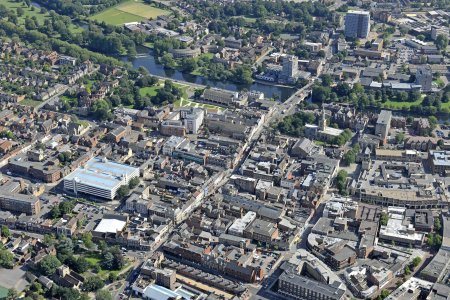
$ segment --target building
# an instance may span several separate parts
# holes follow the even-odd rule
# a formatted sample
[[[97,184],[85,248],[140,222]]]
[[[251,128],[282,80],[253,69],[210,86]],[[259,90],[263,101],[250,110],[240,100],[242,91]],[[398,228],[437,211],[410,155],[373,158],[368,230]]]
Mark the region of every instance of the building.
[[[205,89],[202,96],[202,100],[205,102],[227,107],[232,105],[234,101],[238,99],[238,92],[235,92],[229,91],[213,88],[207,88],[209,89]]]
[[[351,10],[347,12],[345,19],[345,36],[352,38],[361,38],[366,39],[370,31],[370,13],[363,11],[357,11]]]
[[[450,151],[440,150],[430,150],[429,152],[428,159],[433,173],[437,173],[442,174],[448,172],[450,169]]]
[[[427,300],[446,300],[450,299],[450,287],[446,285],[437,283],[436,283],[432,286],[430,294],[428,295]]]
[[[295,256],[281,266],[284,271],[279,278],[278,283],[278,294],[287,299],[304,300],[338,300],[345,299],[345,295],[346,289],[344,284],[340,281],[339,277],[330,270],[321,262],[311,254],[304,250],[298,250]]]
[[[253,221],[253,223],[246,228],[243,233],[243,237],[255,240],[259,242],[270,243],[274,240],[278,238],[278,229],[276,224],[263,220],[258,219]]]
[[[75,194],[81,193],[110,200],[114,199],[120,186],[127,185],[132,178],[139,176],[139,168],[137,168],[109,161],[105,158],[100,158],[96,157],[89,160],[84,167],[79,168],[64,178],[64,189]]]
[[[376,157],[377,160],[392,161],[413,162],[420,163],[422,160],[421,153],[416,150],[403,150],[379,149],[375,149],[375,153]]]
[[[228,233],[231,235],[239,236],[243,236],[244,232],[248,225],[252,223],[256,218],[256,213],[252,211],[249,211],[241,218],[236,219],[230,227],[229,226]]]
[[[180,112],[180,116],[183,120],[185,126],[188,133],[197,134],[198,131],[200,127],[203,123],[205,113],[203,109],[199,108],[190,108],[187,110],[181,110]]]
[[[428,65],[421,65],[417,67],[416,76],[416,84],[421,86],[422,91],[430,91],[432,87],[433,73],[431,67]]]
[[[382,110],[378,116],[375,129],[375,135],[377,135],[381,137],[384,145],[387,141],[387,138],[389,134],[389,132],[392,116],[392,112],[390,111]]]
[[[292,79],[297,77],[298,71],[298,57],[292,55],[288,55],[283,58],[282,73],[280,74],[288,80]]]
[[[449,29],[448,27],[432,25],[431,28],[431,33],[430,35],[432,40],[436,40],[438,36],[439,35],[443,35],[447,37],[449,36]]]
[[[75,58],[68,56],[60,56],[59,59],[59,64],[64,65],[68,65],[75,66],[76,64],[76,58]]]
[[[308,51],[315,53],[321,50],[322,48],[322,43],[306,42],[304,42],[303,45]]]
[[[406,212],[406,208],[392,206],[388,208],[388,213],[389,217],[387,225],[382,225],[379,232],[379,239],[382,240],[396,243],[405,245],[411,247],[417,246],[421,246],[424,240],[424,234],[416,231],[414,227],[413,220],[407,216]]]
[[[224,39],[224,43],[225,47],[233,48],[238,49],[240,49],[241,48],[243,44],[243,40],[241,39],[237,39],[233,36],[230,36]]]
[[[327,126],[327,122],[326,117],[325,110],[322,110],[322,113],[321,118],[319,122],[319,125],[310,124],[306,124],[305,127],[305,135],[306,137],[320,140],[330,142],[334,140],[344,132],[340,129]]]
[[[13,212],[24,213],[28,215],[35,215],[40,213],[41,207],[40,201],[37,197],[28,195],[7,193],[8,192],[0,192],[0,209]]]
[[[160,133],[163,135],[171,136],[184,137],[186,134],[186,128],[181,120],[166,120],[161,123],[160,128]]]

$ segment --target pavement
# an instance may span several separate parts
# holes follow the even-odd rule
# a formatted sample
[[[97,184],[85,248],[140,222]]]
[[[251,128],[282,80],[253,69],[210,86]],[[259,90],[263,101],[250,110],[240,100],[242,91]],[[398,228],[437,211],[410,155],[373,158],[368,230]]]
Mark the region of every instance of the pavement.
[[[0,268],[0,284],[2,287],[9,288],[7,289],[13,288],[20,292],[24,290],[29,283],[28,282],[25,278],[25,276],[26,270],[24,266],[20,266],[12,269],[8,269]]]

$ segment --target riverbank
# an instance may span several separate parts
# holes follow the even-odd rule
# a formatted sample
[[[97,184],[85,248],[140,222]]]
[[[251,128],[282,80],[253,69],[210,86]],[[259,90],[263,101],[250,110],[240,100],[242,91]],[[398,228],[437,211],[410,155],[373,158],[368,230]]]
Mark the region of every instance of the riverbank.
[[[292,87],[280,85],[268,85],[267,82],[261,82],[255,81],[251,84],[238,84],[227,81],[218,81],[210,80],[200,75],[195,75],[181,72],[181,71],[170,69],[165,69],[163,65],[159,63],[145,46],[146,50],[138,52],[138,56],[132,60],[130,60],[126,57],[122,57],[122,61],[130,63],[136,69],[143,67],[147,69],[150,74],[162,79],[169,79],[183,84],[194,85],[204,88],[205,87],[211,87],[233,91],[254,90],[264,93],[266,98],[275,98],[284,101],[290,97],[296,90]]]

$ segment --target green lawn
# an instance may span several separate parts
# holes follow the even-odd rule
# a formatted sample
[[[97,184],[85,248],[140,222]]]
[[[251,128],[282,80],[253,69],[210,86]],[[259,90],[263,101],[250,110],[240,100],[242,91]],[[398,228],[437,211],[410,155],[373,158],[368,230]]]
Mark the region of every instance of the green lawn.
[[[128,261],[121,270],[114,270],[112,271],[101,268],[97,275],[105,279],[107,279],[110,273],[111,273],[117,276],[120,272],[126,269],[131,265]],[[100,255],[92,253],[93,254],[85,255],[84,257],[89,263],[91,266],[98,265],[101,267],[101,263],[102,259]]]
[[[153,49],[154,45],[154,43],[152,42],[146,42],[143,44],[145,47],[149,47],[147,48]]]
[[[164,80],[159,80],[159,82],[157,85],[149,87],[140,88],[140,93],[141,97],[146,96],[147,96],[151,97],[156,95],[158,90],[161,89],[164,85]],[[188,85],[176,83],[177,82],[173,82],[173,85],[181,90],[182,94],[182,98],[186,99],[187,97],[188,99],[187,91],[189,87]]]
[[[89,264],[93,266],[96,265],[100,264],[101,260],[101,257],[99,255],[91,254],[89,255],[84,256],[84,257],[89,263]]]
[[[134,22],[138,22],[142,21],[146,19],[154,19],[162,15],[166,15],[170,14],[170,11],[160,9],[146,4],[141,0],[128,0],[115,6],[109,8],[88,18],[95,20],[113,25],[121,25],[125,23]]]
[[[385,108],[400,109],[407,109],[411,107],[412,106],[416,106],[421,104],[424,98],[424,96],[422,96],[422,98],[413,102],[402,102],[392,101],[390,100],[383,103],[383,107]]]
[[[33,6],[29,7],[28,7],[22,2],[17,2],[10,0],[1,0],[0,3],[10,10],[15,10],[13,11],[17,12],[17,8],[21,7],[22,8],[24,12],[22,16],[18,17],[19,21],[19,25],[25,26],[24,25],[26,16],[27,17],[36,17],[36,18],[41,25],[43,24],[45,19],[50,17],[48,12],[44,14],[41,13],[39,8]],[[83,29],[71,23],[71,24],[68,25],[68,29],[73,33],[82,32]]]
[[[234,17],[235,18],[243,18],[246,22],[251,23],[255,23],[257,19],[252,17],[238,16]]]
[[[42,104],[42,101],[38,101],[30,99],[26,99],[22,101],[18,104],[20,104],[25,106],[36,107],[40,104]]]
[[[225,109],[223,107],[207,104],[195,102],[189,100],[183,99],[176,101],[174,104],[175,107],[195,107],[204,108],[210,110],[221,111]]]
[[[153,87],[148,87],[140,88],[140,95],[143,96],[147,96],[147,95],[151,97],[156,95],[158,90],[162,87],[160,86],[151,86]]]

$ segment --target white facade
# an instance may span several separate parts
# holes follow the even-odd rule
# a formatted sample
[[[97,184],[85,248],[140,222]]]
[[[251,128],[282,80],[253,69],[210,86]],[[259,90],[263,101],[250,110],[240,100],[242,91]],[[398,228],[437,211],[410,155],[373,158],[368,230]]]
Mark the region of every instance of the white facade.
[[[184,124],[186,128],[186,129],[189,133],[196,134],[203,123],[204,117],[204,110],[199,108],[193,108],[187,111],[184,110],[180,111],[181,115],[181,118],[184,119]]]
[[[81,193],[107,199],[111,200],[115,198],[118,189],[123,185],[127,185],[132,178],[139,177],[139,168],[137,168],[109,161],[105,158],[93,158],[87,162],[85,166],[79,168],[64,178],[64,189],[77,195],[77,194]]]

